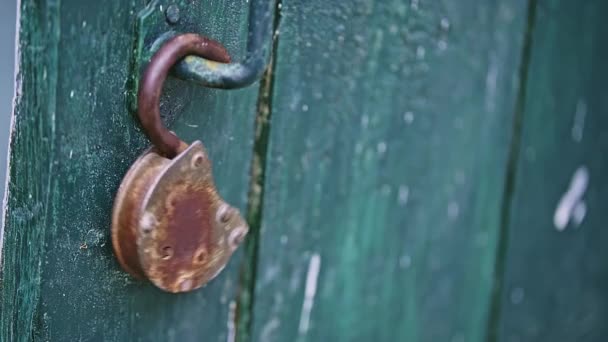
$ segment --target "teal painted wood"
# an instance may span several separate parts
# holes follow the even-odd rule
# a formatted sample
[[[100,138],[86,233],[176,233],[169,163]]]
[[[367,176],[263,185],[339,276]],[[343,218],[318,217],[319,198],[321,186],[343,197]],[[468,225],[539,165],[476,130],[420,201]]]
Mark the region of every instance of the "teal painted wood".
[[[605,341],[608,334],[608,259],[605,252],[608,240],[606,204],[608,200],[608,185],[605,180],[608,170],[608,64],[607,29],[605,23],[608,3],[602,0],[579,2],[553,0],[538,2],[534,29],[522,129],[521,149],[518,160],[506,250],[506,272],[504,276],[498,341]]]
[[[236,256],[224,272],[204,289],[185,295],[166,294],[146,283],[134,280],[119,268],[111,249],[110,232],[111,207],[118,185],[129,166],[148,144],[133,117],[127,110],[126,94],[135,16],[145,2],[120,0],[84,2],[78,0],[48,1],[22,0],[21,7],[19,86],[10,153],[10,176],[2,266],[0,324],[0,341],[68,341],[83,340],[106,341],[225,341],[232,333],[234,302],[239,284],[238,265],[243,253]],[[256,87],[231,92],[215,91],[172,80],[167,85],[161,108],[172,128],[183,140],[203,139],[214,163],[214,173],[220,192],[230,202],[241,208],[246,206],[257,92]],[[226,1],[201,1],[188,10],[200,13],[199,31],[225,43],[235,58],[242,58],[246,37],[247,7],[245,3]]]
[[[507,161],[518,83],[518,73],[527,13],[527,1],[439,1],[341,2],[285,0],[282,5],[271,109],[269,146],[253,315],[253,341],[484,341],[493,280],[493,273]]]

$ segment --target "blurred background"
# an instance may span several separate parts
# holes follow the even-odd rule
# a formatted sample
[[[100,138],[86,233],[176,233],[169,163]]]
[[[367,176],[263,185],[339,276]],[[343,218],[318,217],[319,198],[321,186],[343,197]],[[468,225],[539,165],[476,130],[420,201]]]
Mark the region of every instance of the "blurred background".
[[[3,63],[0,63],[0,181],[0,192],[4,194],[6,170],[6,159],[8,143],[8,138],[14,91],[15,38],[16,28],[16,1],[12,0],[3,0],[1,4],[0,19],[0,59]],[[0,214],[0,225],[5,217]]]

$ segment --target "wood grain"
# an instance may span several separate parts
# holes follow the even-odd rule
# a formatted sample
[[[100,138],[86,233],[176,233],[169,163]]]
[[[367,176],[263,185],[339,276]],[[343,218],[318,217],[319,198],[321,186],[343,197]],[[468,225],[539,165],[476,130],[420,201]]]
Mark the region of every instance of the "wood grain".
[[[164,293],[147,283],[134,280],[121,270],[113,254],[109,237],[112,203],[121,179],[138,154],[149,145],[128,108],[126,93],[132,47],[135,16],[144,6],[144,1],[110,0],[84,3],[78,0],[48,1],[22,0],[21,10],[19,90],[12,134],[1,291],[0,341],[67,341],[84,340],[107,341],[226,341],[233,323],[231,319],[237,292],[239,255],[220,276],[203,290],[180,296]],[[161,108],[171,128],[185,141],[203,140],[213,161],[215,178],[220,192],[226,200],[242,209],[246,206],[257,92],[256,86],[240,91],[213,91],[172,79],[167,85]],[[246,36],[247,5],[230,1],[199,1],[187,9],[202,18],[192,29],[224,42],[235,59],[242,58]]]
[[[366,1],[344,2],[285,0],[282,4],[271,107],[269,149],[254,305],[253,341],[483,341],[493,283],[493,273],[505,175],[518,82],[519,63],[527,16],[527,1]]]

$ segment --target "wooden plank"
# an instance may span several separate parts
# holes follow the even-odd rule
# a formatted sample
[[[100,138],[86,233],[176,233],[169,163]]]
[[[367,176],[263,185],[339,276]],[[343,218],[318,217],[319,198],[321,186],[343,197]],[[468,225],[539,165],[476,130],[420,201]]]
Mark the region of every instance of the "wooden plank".
[[[608,239],[606,204],[608,200],[608,161],[606,152],[608,148],[608,49],[606,42],[605,14],[608,10],[608,2],[599,0],[580,2],[562,0],[538,1],[532,40],[532,46],[522,127],[521,149],[517,167],[506,251],[506,272],[504,277],[498,341],[605,341],[608,334],[608,258],[605,252]]]
[[[484,341],[490,299],[503,189],[518,82],[519,63],[527,15],[527,1],[371,1],[341,2],[286,0],[282,3],[280,31],[273,85],[268,158],[253,317],[253,340],[262,341]]]
[[[136,120],[127,110],[126,94],[135,16],[144,6],[144,1],[119,0],[84,2],[77,0],[21,0],[21,9],[19,90],[11,142],[10,167],[2,273],[0,321],[0,341],[56,340],[135,341],[225,341],[230,334],[238,281],[238,266],[241,253],[220,276],[203,290],[183,295],[166,294],[147,283],[135,281],[119,268],[112,251],[110,237],[111,208],[118,185],[129,166],[148,144],[140,131]],[[257,92],[256,87],[231,92],[211,90],[174,80],[168,83],[161,107],[172,127],[186,142],[202,138],[212,158],[219,190],[228,201],[244,210],[247,198]],[[246,37],[247,5],[230,1],[199,1],[186,10],[199,14],[201,21],[193,28],[225,43],[235,59],[241,58]]]

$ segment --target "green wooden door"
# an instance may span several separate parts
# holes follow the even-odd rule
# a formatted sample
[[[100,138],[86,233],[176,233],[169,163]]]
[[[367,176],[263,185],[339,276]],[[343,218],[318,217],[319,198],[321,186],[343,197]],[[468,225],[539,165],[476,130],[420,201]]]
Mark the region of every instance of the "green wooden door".
[[[109,240],[112,203],[122,176],[148,143],[129,109],[129,79],[137,75],[131,66],[136,15],[150,3],[143,0],[78,1],[74,0],[21,0],[20,9],[19,53],[16,104],[11,135],[0,285],[0,341],[604,341],[608,334],[608,260],[602,251],[608,240],[607,223],[608,180],[608,73],[603,14],[608,12],[606,1],[468,0],[325,1],[281,0],[277,6],[271,63],[261,81],[243,90],[212,90],[171,78],[165,88],[161,108],[170,127],[186,141],[202,139],[210,153],[220,194],[247,214],[251,229],[245,245],[220,275],[203,289],[180,295],[164,293],[145,282],[134,280],[119,268]],[[191,15],[202,18],[189,28],[223,42],[236,60],[243,56],[247,32],[247,1],[212,1],[180,2]]]

